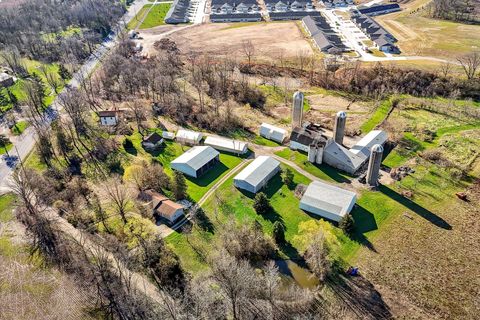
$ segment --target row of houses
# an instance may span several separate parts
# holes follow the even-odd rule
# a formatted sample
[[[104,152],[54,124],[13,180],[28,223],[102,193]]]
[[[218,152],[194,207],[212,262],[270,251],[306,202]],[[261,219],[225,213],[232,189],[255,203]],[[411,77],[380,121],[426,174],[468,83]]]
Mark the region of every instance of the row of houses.
[[[363,6],[365,7],[359,7],[354,11],[358,14],[364,14],[370,16],[376,16],[390,13],[394,12],[401,11],[399,4],[395,3],[391,4],[384,4],[374,5],[369,7]]]
[[[302,25],[305,30],[311,38],[313,43],[320,51],[331,54],[338,54],[347,51],[347,48],[344,44],[342,40],[338,35],[332,28],[327,21],[323,15],[313,16],[309,15],[302,19]]]
[[[191,6],[190,0],[174,0],[171,6],[164,19],[165,23],[171,24],[175,24],[186,23],[190,22],[190,13],[192,9]]]
[[[347,7],[355,4],[353,0],[322,0],[322,1],[326,8],[336,8]]]
[[[391,53],[398,53],[400,52],[399,48],[394,44],[398,40],[373,19],[365,14],[356,14],[352,16],[352,20],[372,41],[379,50],[384,52]]]

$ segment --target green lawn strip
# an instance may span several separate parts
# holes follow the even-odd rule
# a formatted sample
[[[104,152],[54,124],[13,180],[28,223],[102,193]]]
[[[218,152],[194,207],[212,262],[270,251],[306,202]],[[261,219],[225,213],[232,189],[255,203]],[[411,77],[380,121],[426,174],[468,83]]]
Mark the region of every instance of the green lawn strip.
[[[147,4],[141,8],[137,13],[134,18],[129,21],[127,25],[127,29],[135,29],[140,22],[141,22],[147,11],[153,5],[151,4]]]
[[[41,172],[47,169],[48,168],[46,164],[42,162],[37,152],[34,149],[27,157],[24,162],[24,166],[35,170]]]
[[[298,165],[299,167],[308,172],[323,180],[327,181],[336,182],[349,182],[349,176],[325,164],[320,165],[309,162],[307,154],[298,151],[294,151],[288,148],[282,150],[275,153],[277,155],[283,158],[291,161]]]
[[[167,13],[170,8],[171,4],[169,3],[158,3],[154,5],[148,13],[143,22],[140,26],[139,29],[147,29],[155,27],[161,25],[165,24],[164,20]]]
[[[14,127],[12,127],[11,131],[13,135],[18,136],[22,134],[29,125],[30,124],[26,121],[20,121],[16,123]]]
[[[360,128],[360,129],[363,133],[367,133],[371,131],[372,130],[384,120],[391,108],[392,104],[392,103],[391,99],[387,99],[382,102],[376,109],[372,115]]]
[[[1,223],[5,223],[11,221],[13,218],[13,213],[12,211],[14,206],[15,196],[12,194],[6,194],[0,196],[0,221]]]
[[[13,148],[13,144],[11,143],[9,144],[5,147],[0,147],[0,155],[6,154],[8,152]]]

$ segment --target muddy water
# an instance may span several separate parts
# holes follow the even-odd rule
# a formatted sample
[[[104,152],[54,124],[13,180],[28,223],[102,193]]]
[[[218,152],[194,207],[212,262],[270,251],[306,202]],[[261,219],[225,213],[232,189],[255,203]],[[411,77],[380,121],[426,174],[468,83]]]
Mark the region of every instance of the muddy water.
[[[275,262],[278,267],[280,272],[287,278],[292,279],[300,286],[304,288],[313,289],[319,284],[318,279],[308,270],[297,263],[291,260],[278,260]]]

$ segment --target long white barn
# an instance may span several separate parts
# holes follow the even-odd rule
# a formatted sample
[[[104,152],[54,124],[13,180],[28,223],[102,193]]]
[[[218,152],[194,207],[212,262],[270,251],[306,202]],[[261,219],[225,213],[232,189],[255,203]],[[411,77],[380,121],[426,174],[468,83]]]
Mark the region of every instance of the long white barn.
[[[252,193],[256,193],[262,189],[268,182],[268,181],[280,171],[280,162],[271,157],[267,156],[259,156],[251,163],[238,174],[234,178],[234,185],[238,188],[248,191]]]

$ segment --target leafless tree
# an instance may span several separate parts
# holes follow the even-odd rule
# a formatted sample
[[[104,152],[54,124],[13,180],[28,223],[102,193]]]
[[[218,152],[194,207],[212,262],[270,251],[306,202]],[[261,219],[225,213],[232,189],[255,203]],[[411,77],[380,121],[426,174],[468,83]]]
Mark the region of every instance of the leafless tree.
[[[103,188],[105,192],[106,197],[114,208],[117,214],[119,214],[124,224],[127,224],[127,217],[128,209],[131,203],[131,200],[133,196],[131,191],[122,181],[119,177],[115,177],[110,179],[103,183]]]
[[[452,64],[449,62],[444,62],[446,63],[442,63],[439,68],[439,71],[442,77],[447,78],[450,76],[452,69]]]
[[[313,273],[322,281],[324,280],[327,275],[330,271],[331,267],[331,262],[329,256],[329,249],[323,232],[318,232],[314,237],[306,252],[306,261]]]
[[[242,43],[242,50],[248,62],[248,64],[250,67],[253,59],[254,59],[255,53],[256,52],[255,47],[251,40],[243,40]]]
[[[461,65],[466,75],[468,80],[474,79],[480,66],[480,53],[478,52],[473,52],[469,54],[457,59],[457,60]]]

